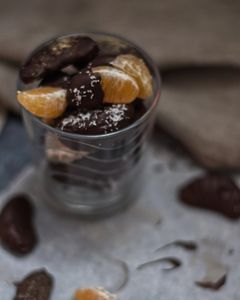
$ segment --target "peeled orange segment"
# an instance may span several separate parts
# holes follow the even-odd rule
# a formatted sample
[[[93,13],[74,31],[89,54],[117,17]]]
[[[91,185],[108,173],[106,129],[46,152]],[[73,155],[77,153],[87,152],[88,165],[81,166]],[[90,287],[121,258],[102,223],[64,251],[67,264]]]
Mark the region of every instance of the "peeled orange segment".
[[[21,105],[27,110],[36,116],[48,119],[56,118],[62,115],[65,110],[67,105],[66,94],[66,90],[58,88],[50,87],[41,87],[33,89],[24,91],[17,91],[17,98]]]
[[[152,82],[153,80],[148,68],[143,60],[131,54],[123,54],[118,56],[110,63],[110,64],[119,69],[123,71],[134,78],[137,82],[139,87],[139,92],[138,97],[144,99],[145,99],[151,96],[153,91]]]
[[[138,96],[139,92],[139,88],[137,83],[135,79],[129,75],[122,71],[113,67],[107,66],[101,66],[93,68],[93,72],[99,74],[101,78],[101,85],[103,89],[104,93],[104,97],[103,101],[106,103],[125,104],[132,102]]]
[[[91,288],[87,288],[85,289],[78,289],[75,294],[75,300],[117,300],[116,296],[113,295],[101,288],[94,288],[96,289]]]

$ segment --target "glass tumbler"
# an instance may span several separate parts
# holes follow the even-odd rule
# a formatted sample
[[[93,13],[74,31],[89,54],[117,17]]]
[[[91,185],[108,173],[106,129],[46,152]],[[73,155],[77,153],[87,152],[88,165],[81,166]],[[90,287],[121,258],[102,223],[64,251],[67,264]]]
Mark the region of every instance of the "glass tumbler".
[[[146,108],[144,114],[128,127],[115,132],[97,135],[83,135],[61,131],[49,125],[22,108],[24,123],[33,147],[33,155],[34,161],[37,166],[36,172],[40,172],[40,185],[48,202],[58,208],[84,215],[106,214],[128,205],[138,197],[144,182],[144,170],[146,146],[160,94],[160,82],[158,70],[149,56],[140,48],[127,40],[115,35],[100,33],[81,33],[68,35],[73,36],[79,35],[91,37],[101,46],[108,51],[128,51],[136,53],[145,61],[153,78],[153,93],[150,99],[144,101]],[[18,90],[24,90],[30,87],[19,80],[18,85]],[[49,43],[51,40],[41,45],[37,50]]]

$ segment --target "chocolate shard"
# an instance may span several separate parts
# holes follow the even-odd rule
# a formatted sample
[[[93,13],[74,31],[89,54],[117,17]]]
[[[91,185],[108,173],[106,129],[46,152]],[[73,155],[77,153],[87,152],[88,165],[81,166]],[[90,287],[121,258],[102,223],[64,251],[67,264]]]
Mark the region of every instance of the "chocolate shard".
[[[15,300],[49,300],[52,291],[53,285],[53,279],[52,275],[47,272],[47,271],[43,269],[41,270],[37,270],[31,273],[24,278],[21,282],[16,284],[17,288],[16,295],[14,299]]]
[[[125,261],[111,257],[106,256],[107,258],[111,260],[115,263],[119,265],[123,272],[123,276],[122,279],[114,289],[113,291],[115,292],[119,292],[120,290],[124,289],[126,285],[127,285],[129,281],[130,271],[128,265]]]
[[[182,263],[178,258],[174,257],[163,257],[165,258],[161,258],[149,261],[139,265],[137,268],[137,270],[141,270],[147,267],[156,265],[161,264],[168,265],[162,268],[163,271],[170,271],[179,268],[182,264]]]
[[[20,71],[20,77],[24,83],[30,83],[36,80],[41,79],[50,73],[57,71],[69,65],[76,63],[87,63],[95,57],[98,53],[98,47],[95,41],[88,37],[80,36],[72,36],[68,37],[63,37],[53,41],[41,48],[33,54],[30,58],[23,66]]]
[[[195,179],[191,182],[182,187],[179,192],[179,197],[180,201],[187,205],[216,212],[230,219],[239,219],[240,215],[240,189],[230,177],[218,174],[211,173]]]
[[[163,250],[163,249],[174,246],[175,247],[179,247],[184,249],[188,251],[196,251],[198,248],[198,244],[197,246],[196,242],[192,241],[182,240],[177,240],[172,242],[171,242],[164,245],[156,250],[157,251]]]
[[[76,75],[72,77],[69,83],[67,91],[67,98],[69,106],[73,107],[78,109],[85,110],[97,109],[103,105],[103,101],[104,95],[101,85],[100,77],[97,74],[93,74],[90,69],[86,69],[85,71],[81,71]]]
[[[33,221],[33,208],[31,203],[29,199],[26,195],[16,195],[12,198],[11,198],[3,208],[0,214],[0,237],[2,245],[11,252],[17,255],[24,255],[29,253],[33,250],[37,243],[37,236],[34,228]]]
[[[215,290],[219,290],[226,282],[227,278],[227,274],[224,274],[214,280],[210,280],[207,278],[205,278],[199,281],[196,281],[195,284],[203,288]]]

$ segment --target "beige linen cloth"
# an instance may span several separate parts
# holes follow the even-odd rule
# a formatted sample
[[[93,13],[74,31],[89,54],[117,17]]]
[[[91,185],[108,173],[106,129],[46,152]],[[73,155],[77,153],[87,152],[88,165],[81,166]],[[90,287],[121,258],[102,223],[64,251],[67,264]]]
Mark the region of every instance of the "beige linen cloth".
[[[238,31],[240,27],[240,2],[229,0],[205,0],[201,1],[185,0],[160,1],[154,0],[130,0],[126,1],[116,0],[104,0],[100,1],[88,0],[19,1],[10,0],[1,3],[0,18],[0,101],[1,105],[14,111],[18,110],[15,99],[15,83],[19,66],[30,51],[43,41],[57,34],[78,31],[90,30],[109,31],[117,33],[127,37],[146,49],[153,57],[161,69],[163,78],[163,87],[162,96],[159,107],[158,120],[162,127],[183,143],[190,151],[197,160],[207,167],[216,168],[238,168],[240,164],[240,96],[240,72],[238,68],[240,64],[240,37]]]

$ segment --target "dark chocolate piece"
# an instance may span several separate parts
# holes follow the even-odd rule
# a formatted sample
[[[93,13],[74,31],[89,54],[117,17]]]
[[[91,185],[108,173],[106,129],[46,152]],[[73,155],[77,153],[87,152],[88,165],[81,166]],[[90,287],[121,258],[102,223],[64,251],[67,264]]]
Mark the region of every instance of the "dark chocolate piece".
[[[113,55],[104,54],[100,55],[99,55],[93,59],[93,60],[90,64],[91,67],[103,66],[105,65],[110,66],[110,62],[111,62],[115,59],[117,55]]]
[[[151,266],[157,264],[167,264],[170,266],[166,267],[163,267],[162,270],[165,271],[170,271],[180,267],[182,264],[182,263],[178,258],[172,257],[163,257],[165,258],[161,258],[147,262],[142,264],[137,267],[137,270],[141,270],[145,268],[146,267]]]
[[[195,179],[182,188],[181,188],[179,196],[181,201],[185,204],[195,207],[208,210],[217,212],[231,219],[239,219],[240,215],[240,190],[233,180],[229,177],[223,175],[213,174],[208,174]]]
[[[71,78],[70,83],[68,87],[67,94],[67,99],[70,106],[76,108],[83,110],[87,110],[96,109],[103,105],[103,100],[104,94],[100,82],[100,78],[97,74],[93,74],[90,69],[88,69],[76,75]]]
[[[110,62],[111,62],[115,59],[117,55],[111,54],[103,54],[99,53],[94,59],[87,64],[80,63],[76,63],[75,66],[78,70],[83,70],[85,68],[90,68],[100,66],[110,66]]]
[[[133,103],[135,110],[135,119],[139,119],[140,118],[146,113],[147,109],[145,105],[144,100],[143,100],[139,98],[138,98],[136,99],[135,99]]]
[[[106,55],[115,57],[122,54],[132,54],[138,56],[139,56],[139,52],[135,49],[135,47],[129,45],[125,42],[119,40],[115,38],[111,38],[113,39],[100,40],[98,41],[99,51],[99,56]]]
[[[42,80],[40,85],[42,86],[59,87],[64,88],[62,89],[67,89],[69,85],[70,80],[70,76],[67,74],[60,71],[60,72],[53,73],[46,77]]]
[[[132,104],[116,104],[106,106],[101,109],[85,112],[87,113],[82,112],[74,111],[67,112],[64,116],[58,119],[55,126],[61,130],[73,133],[86,134],[102,134],[106,133],[113,132],[126,127],[132,123],[135,117],[134,112],[134,108]]]
[[[172,246],[179,247],[184,249],[188,251],[196,251],[198,249],[198,245],[193,241],[178,240],[168,243],[161,247],[156,250],[157,251],[159,251]]]
[[[15,254],[24,255],[30,253],[36,245],[37,241],[37,238],[33,224],[33,208],[27,196],[23,195],[17,195],[10,199],[7,203],[2,210],[0,217],[0,238],[3,246]]]
[[[36,270],[23,279],[20,283],[17,283],[17,288],[16,295],[14,299],[15,300],[49,300],[52,291],[53,285],[53,277],[45,270]]]
[[[51,42],[47,45],[43,47],[36,51],[20,70],[20,77],[24,83],[29,83],[35,80],[41,79],[48,74],[59,70],[71,64],[78,63],[87,63],[93,59],[98,53],[98,47],[95,41],[88,37],[78,36],[71,36],[69,37],[63,37]]]
[[[228,274],[223,274],[222,276],[216,279],[216,281],[209,281],[208,279],[204,279],[200,281],[197,281],[194,283],[200,287],[208,289],[217,290],[218,290],[226,283],[227,275]]]

